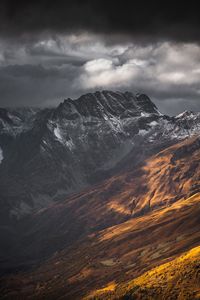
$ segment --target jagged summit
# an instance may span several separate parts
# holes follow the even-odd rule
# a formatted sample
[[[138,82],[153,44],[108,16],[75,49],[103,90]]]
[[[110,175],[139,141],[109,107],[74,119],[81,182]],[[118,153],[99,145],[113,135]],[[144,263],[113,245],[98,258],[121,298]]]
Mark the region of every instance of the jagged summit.
[[[178,119],[188,118],[192,118],[198,115],[198,113],[191,111],[185,110],[185,111],[177,115],[175,118]]]
[[[116,92],[105,90],[102,91],[97,91],[93,93],[89,93],[85,94],[74,100],[69,98],[59,105],[57,111],[61,113],[65,110],[65,115],[72,119],[82,116],[84,117],[88,117],[90,116],[100,118],[112,116],[123,118],[134,116],[140,116],[142,112],[148,114],[150,113],[159,114],[156,106],[150,99],[147,95],[143,94],[134,94],[130,92]]]

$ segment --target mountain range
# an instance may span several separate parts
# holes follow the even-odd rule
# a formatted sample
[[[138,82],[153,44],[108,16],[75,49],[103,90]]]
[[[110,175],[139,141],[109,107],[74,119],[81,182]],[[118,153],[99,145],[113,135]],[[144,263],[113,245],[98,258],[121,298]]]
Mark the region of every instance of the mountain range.
[[[46,109],[23,108],[17,109],[0,109],[0,142],[1,154],[0,177],[0,188],[1,200],[5,209],[2,213],[1,218],[8,217],[19,217],[35,209],[41,208],[54,201],[58,200],[100,181],[112,173],[112,169],[122,162],[130,153],[141,156],[141,148],[144,153],[153,151],[154,146],[157,149],[166,143],[172,143],[193,134],[199,130],[200,115],[186,112],[176,117],[170,117],[161,114],[153,103],[146,95],[140,94],[134,95],[128,92],[124,93],[107,91],[103,91],[92,94],[86,94],[75,100],[67,99],[56,108]]]
[[[200,293],[198,260],[200,235],[199,227],[200,191],[200,141],[199,137],[200,121],[200,114],[187,111],[177,116],[168,116],[161,113],[147,95],[127,92],[99,91],[81,96],[74,100],[68,98],[56,108],[0,108],[0,241],[2,246],[0,251],[1,269],[1,290],[2,299],[198,299]],[[171,287],[179,280],[175,290]],[[192,280],[192,288],[186,288]],[[180,267],[181,271],[177,271],[176,264]],[[158,281],[162,280],[162,285],[158,286]],[[189,268],[193,264],[195,271]]]

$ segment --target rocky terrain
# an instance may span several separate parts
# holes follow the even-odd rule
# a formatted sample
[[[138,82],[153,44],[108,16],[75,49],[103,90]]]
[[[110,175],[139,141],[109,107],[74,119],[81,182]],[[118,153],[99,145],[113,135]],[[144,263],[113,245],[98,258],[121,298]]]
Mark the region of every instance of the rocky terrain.
[[[75,100],[67,99],[56,108],[46,109],[21,108],[17,109],[0,109],[0,169],[1,221],[7,223],[8,218],[18,218],[39,208],[45,207],[54,201],[63,199],[67,196],[102,180],[116,172],[114,168],[129,154],[135,157],[135,163],[143,159],[145,154],[158,149],[167,143],[172,143],[195,133],[199,130],[200,115],[190,112],[186,112],[174,118],[162,115],[146,95],[105,91],[87,94]]]
[[[200,123],[200,114],[188,112],[172,117],[162,115],[147,96],[136,94],[105,91],[85,95],[76,100],[67,99],[56,108],[46,109],[0,109],[0,134],[1,160],[0,167],[1,215],[0,238],[1,283],[0,292],[3,299],[116,299],[123,297],[122,299],[143,299],[140,292],[148,287],[136,278],[148,278],[146,274],[152,269],[169,262],[174,267],[177,257],[199,245],[200,239],[199,216],[200,202],[200,140],[198,135]],[[167,299],[172,291],[167,289],[159,290],[155,288],[152,293],[159,299]],[[191,299],[178,296],[182,293],[181,287],[175,299]],[[150,291],[145,299],[154,299]],[[168,280],[166,276],[163,284],[168,286]],[[136,294],[133,293],[140,284]],[[156,284],[154,279],[152,286]],[[197,280],[197,292],[199,287]]]

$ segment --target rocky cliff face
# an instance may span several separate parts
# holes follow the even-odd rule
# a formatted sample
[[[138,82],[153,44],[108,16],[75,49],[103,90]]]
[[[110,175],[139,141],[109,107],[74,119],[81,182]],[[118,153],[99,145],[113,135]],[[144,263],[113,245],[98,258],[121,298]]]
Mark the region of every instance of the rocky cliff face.
[[[162,144],[171,143],[198,132],[200,124],[200,115],[186,112],[176,117],[169,117],[161,114],[151,100],[145,94],[138,94],[103,91],[84,95],[75,100],[67,99],[56,108],[48,109],[0,109],[0,169],[1,219],[7,221],[8,216],[18,218],[36,209],[45,207],[53,201],[59,200],[70,194],[77,192],[86,187],[105,179],[108,175],[112,174],[112,170],[125,161],[130,154],[136,163],[144,157],[146,152],[162,147]]]

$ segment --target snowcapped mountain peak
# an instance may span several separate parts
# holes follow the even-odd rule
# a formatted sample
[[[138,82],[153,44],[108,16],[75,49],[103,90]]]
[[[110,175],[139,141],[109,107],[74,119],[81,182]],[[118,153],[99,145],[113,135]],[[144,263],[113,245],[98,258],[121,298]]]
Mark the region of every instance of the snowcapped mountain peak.
[[[93,93],[89,93],[85,94],[74,100],[69,98],[59,105],[57,109],[57,113],[62,115],[69,119],[75,119],[79,117],[87,118],[89,117],[100,118],[100,119],[114,116],[120,118],[120,119],[132,117],[139,116],[143,113],[150,114],[159,114],[157,108],[153,102],[144,94],[139,94],[135,95],[129,92],[116,92],[105,90],[101,91],[97,91]]]
[[[179,114],[174,118],[178,119],[189,118],[194,118],[192,117],[197,116],[198,113],[196,113],[192,111],[187,111],[187,110]]]

